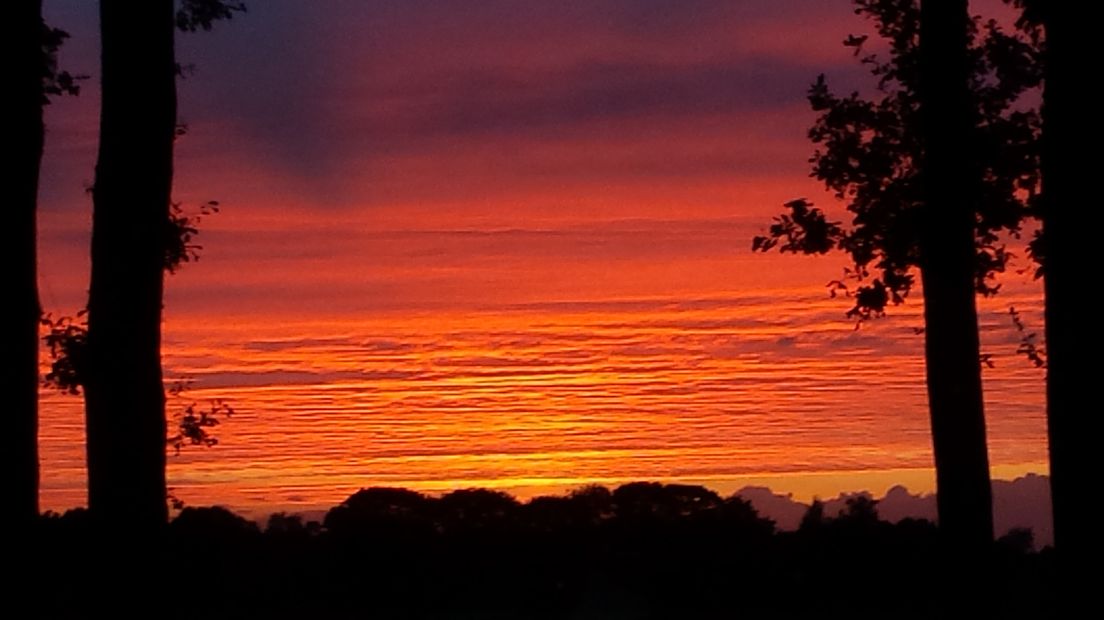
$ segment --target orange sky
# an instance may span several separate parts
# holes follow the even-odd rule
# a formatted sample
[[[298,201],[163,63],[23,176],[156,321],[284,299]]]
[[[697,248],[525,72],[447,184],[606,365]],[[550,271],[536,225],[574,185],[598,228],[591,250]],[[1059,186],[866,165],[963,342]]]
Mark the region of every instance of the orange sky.
[[[931,481],[917,298],[885,319],[854,330],[843,300],[828,298],[823,284],[840,273],[841,259],[751,255],[749,242],[786,200],[802,195],[832,205],[808,173],[806,88],[819,71],[846,89],[866,83],[842,37],[869,29],[843,1],[745,2],[647,0],[576,3],[266,1],[213,33],[182,37],[179,54],[197,70],[181,83],[181,116],[190,129],[178,146],[176,196],[188,206],[217,198],[225,209],[202,223],[203,258],[168,281],[164,355],[167,375],[194,381],[191,399],[227,398],[240,413],[218,430],[222,444],[170,458],[170,482],[189,503],[226,503],[246,510],[330,504],[362,486],[388,484],[434,490],[479,484],[530,493],[593,481],[664,479],[701,482],[726,490],[754,481],[803,497],[865,487],[879,493],[895,481],[930,491]],[[48,312],[74,312],[87,288],[88,185],[94,164],[97,87],[91,79],[80,96],[50,106],[40,222],[42,300]],[[1041,373],[1014,355],[1017,337],[1005,313],[1013,302],[1039,330],[1039,288],[1025,276],[1009,273],[1002,296],[981,304],[985,346],[998,362],[985,376],[994,468],[1002,477],[1046,469]],[[43,507],[62,508],[83,502],[81,414],[75,399],[47,394],[43,412]],[[50,22],[74,34],[61,60],[70,71],[96,75],[95,8],[90,2],[46,1]]]

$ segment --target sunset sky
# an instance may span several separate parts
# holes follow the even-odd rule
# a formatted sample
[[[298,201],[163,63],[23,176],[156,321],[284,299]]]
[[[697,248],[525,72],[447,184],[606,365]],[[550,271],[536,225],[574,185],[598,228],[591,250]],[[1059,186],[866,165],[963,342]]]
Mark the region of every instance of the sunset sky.
[[[805,134],[813,119],[804,93],[819,72],[841,91],[870,84],[843,38],[872,30],[843,0],[365,1],[252,0],[248,12],[208,33],[178,36],[178,59],[195,68],[180,83],[180,117],[189,130],[177,145],[175,197],[188,209],[218,199],[224,210],[201,223],[202,259],[167,280],[164,364],[168,378],[195,382],[171,407],[225,397],[239,413],[217,430],[222,444],[170,456],[169,484],[188,503],[224,503],[245,511],[329,505],[366,485],[398,485],[433,491],[478,484],[530,495],[596,482],[678,479],[729,491],[754,482],[803,498],[904,483],[917,492],[933,490],[917,294],[889,317],[855,329],[846,300],[829,298],[824,283],[842,274],[843,258],[754,255],[749,244],[786,200],[808,196],[843,220],[845,213],[808,174],[812,147]],[[79,96],[49,106],[40,209],[40,291],[45,311],[72,315],[84,302],[98,115],[96,4],[77,0],[45,0],[48,22],[72,34],[61,55],[63,69],[91,76]],[[1014,353],[1018,337],[1007,314],[1014,304],[1032,329],[1041,331],[1040,288],[1013,268],[1000,296],[980,303],[984,347],[997,366],[985,371],[991,458],[998,478],[1046,471],[1043,374]],[[83,503],[83,420],[78,399],[48,394],[42,410],[42,508],[59,509]]]

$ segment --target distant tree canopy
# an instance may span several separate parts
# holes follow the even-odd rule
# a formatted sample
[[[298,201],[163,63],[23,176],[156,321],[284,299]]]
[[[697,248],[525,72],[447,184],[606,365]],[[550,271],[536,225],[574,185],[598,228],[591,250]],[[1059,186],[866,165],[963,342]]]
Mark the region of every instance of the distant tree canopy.
[[[1019,530],[990,547],[981,570],[947,566],[946,549],[934,524],[921,520],[882,521],[868,496],[853,497],[844,510],[827,515],[819,503],[799,531],[778,531],[737,496],[720,497],[705,487],[639,482],[612,489],[593,486],[562,496],[539,497],[523,502],[496,490],[470,489],[434,496],[399,488],[363,488],[326,513],[323,524],[301,515],[274,513],[263,530],[254,522],[220,507],[186,507],[172,520],[160,545],[155,577],[168,594],[158,613],[169,618],[286,618],[317,617],[456,618],[641,618],[786,617],[853,618],[864,609],[887,610],[892,617],[915,618],[958,617],[962,609],[981,609],[996,617],[1052,617],[1055,585],[1052,553],[1032,553],[1030,536]],[[38,544],[25,573],[50,579],[33,579],[27,592],[42,617],[85,617],[98,592],[111,592],[102,607],[118,608],[118,572],[102,570],[103,559],[91,552],[99,541],[84,510],[43,517],[30,532]],[[947,583],[970,584],[948,592]]]
[[[749,502],[736,495],[725,498],[702,486],[648,482],[632,482],[612,490],[599,486],[583,487],[563,497],[549,496],[539,497],[523,504],[504,492],[485,489],[458,489],[436,498],[403,488],[374,487],[358,491],[327,513],[323,525],[328,532],[338,535],[394,536],[398,531],[422,536],[428,533],[462,533],[476,531],[506,531],[517,526],[553,531],[591,528],[613,522],[633,526],[668,525],[689,521],[700,527],[725,524],[766,536],[774,532],[774,523],[758,514]]]
[[[830,283],[834,293],[842,290],[855,301],[848,315],[862,320],[883,314],[888,305],[902,303],[915,283],[914,269],[920,265],[920,217],[924,194],[921,163],[924,149],[920,109],[920,9],[916,0],[856,0],[856,13],[871,18],[889,49],[882,53],[869,51],[868,36],[849,36],[844,43],[877,80],[872,97],[856,92],[842,95],[832,91],[824,74],[818,77],[809,90],[808,100],[818,117],[807,135],[817,147],[811,159],[812,176],[825,183],[852,215],[850,226],[834,220],[806,199],[792,200],[766,233],[753,239],[752,250],[823,254],[834,250],[844,252],[850,260],[843,279]],[[995,20],[973,19],[968,32],[969,79],[974,127],[971,167],[983,180],[975,217],[976,267],[975,286],[978,293],[991,296],[1001,287],[994,278],[1005,269],[1012,255],[1005,246],[1006,236],[1019,237],[1024,218],[1033,212],[1039,185],[1039,111],[1024,103],[1024,94],[1040,85],[1042,73],[1037,42],[1017,32],[1007,32]]]

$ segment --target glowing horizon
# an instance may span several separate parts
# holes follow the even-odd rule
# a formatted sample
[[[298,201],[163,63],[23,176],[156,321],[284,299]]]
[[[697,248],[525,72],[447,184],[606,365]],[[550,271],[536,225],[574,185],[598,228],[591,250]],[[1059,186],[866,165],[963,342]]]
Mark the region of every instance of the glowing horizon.
[[[919,291],[884,318],[854,330],[845,299],[830,299],[823,285],[840,274],[843,258],[753,255],[749,244],[785,201],[805,195],[844,220],[846,213],[808,174],[806,87],[822,71],[843,90],[869,83],[842,38],[869,29],[842,1],[645,3],[617,0],[552,8],[487,1],[463,10],[447,2],[383,4],[334,0],[325,12],[291,1],[267,2],[212,33],[180,38],[181,57],[198,71],[181,82],[181,117],[190,128],[177,147],[176,198],[187,206],[217,198],[225,209],[201,223],[202,259],[167,280],[163,355],[166,377],[193,381],[185,399],[226,398],[239,413],[216,430],[221,445],[168,458],[170,487],[189,504],[225,504],[244,511],[330,506],[362,486],[385,485],[437,491],[458,486],[490,486],[528,495],[586,484],[648,479],[702,483],[726,491],[754,482],[802,499],[901,483],[918,492],[932,491],[930,440],[924,388]],[[73,314],[87,289],[88,197],[96,144],[97,85],[90,79],[82,95],[49,105],[40,218],[40,296],[48,313]],[[1042,373],[1018,357],[1007,306],[1016,305],[1033,331],[1041,331],[1040,288],[1028,275],[1009,271],[999,297],[979,301],[983,346],[998,362],[984,373],[993,475],[1005,478],[1047,470]],[[42,508],[59,510],[83,503],[83,417],[78,399],[43,392],[42,423]],[[96,75],[95,5],[57,0],[45,3],[50,23],[72,32],[61,61],[72,72]]]

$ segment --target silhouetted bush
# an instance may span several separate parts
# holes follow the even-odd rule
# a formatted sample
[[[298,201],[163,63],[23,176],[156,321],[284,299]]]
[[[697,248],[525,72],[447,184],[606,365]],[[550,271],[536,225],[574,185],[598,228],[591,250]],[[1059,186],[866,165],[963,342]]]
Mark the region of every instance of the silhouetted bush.
[[[839,515],[825,514],[823,503],[814,503],[797,531],[781,532],[739,497],[724,498],[701,486],[631,483],[612,490],[593,485],[560,497],[538,497],[524,503],[496,490],[466,489],[435,497],[402,488],[361,489],[328,512],[321,524],[281,512],[268,517],[265,529],[223,508],[185,508],[167,528],[154,575],[172,601],[163,611],[169,617],[316,617],[333,614],[351,617],[447,618],[690,617],[851,617],[857,613],[854,601],[894,618],[943,617],[967,608],[985,614],[1045,617],[1052,603],[1052,556],[1030,551],[1030,532],[1014,532],[994,545],[988,555],[950,562],[933,523],[910,518],[893,525],[878,518],[876,502],[866,495],[853,496]],[[27,595],[37,601],[43,617],[86,617],[91,605],[110,605],[120,585],[102,562],[102,552],[123,542],[103,537],[84,510],[43,516],[29,543],[35,552]],[[982,576],[983,590],[954,589],[965,571]]]

